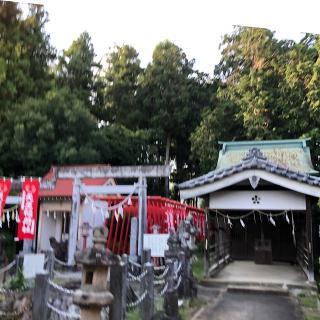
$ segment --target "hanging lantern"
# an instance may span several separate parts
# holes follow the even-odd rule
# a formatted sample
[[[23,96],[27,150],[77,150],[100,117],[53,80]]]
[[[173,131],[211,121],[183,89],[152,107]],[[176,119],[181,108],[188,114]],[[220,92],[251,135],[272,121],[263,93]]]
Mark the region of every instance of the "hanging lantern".
[[[55,221],[56,219],[56,212],[54,210],[53,215]]]
[[[49,210],[47,210],[47,216],[49,219]]]
[[[15,213],[16,215],[15,219],[18,224],[20,222],[18,210],[16,210]]]
[[[132,204],[131,196],[129,196],[127,204],[129,205],[127,206],[131,206]]]

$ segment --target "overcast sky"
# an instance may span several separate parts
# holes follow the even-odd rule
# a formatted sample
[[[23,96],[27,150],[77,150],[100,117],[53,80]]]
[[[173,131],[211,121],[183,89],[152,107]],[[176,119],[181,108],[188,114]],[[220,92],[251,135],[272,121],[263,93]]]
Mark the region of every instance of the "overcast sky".
[[[152,52],[156,44],[165,39],[171,40],[185,51],[189,59],[196,58],[196,67],[201,71],[212,73],[215,64],[219,61],[220,55],[218,47],[223,35],[232,31],[233,25],[242,25],[268,28],[276,32],[277,37],[297,40],[301,38],[303,32],[320,33],[320,24],[319,20],[320,0],[210,0],[160,0],[35,0],[44,4],[49,14],[49,21],[47,29],[51,36],[52,44],[59,50],[69,47],[73,40],[77,38],[82,31],[87,30],[91,36],[98,60],[115,44],[131,44],[139,53],[143,67],[151,60]]]

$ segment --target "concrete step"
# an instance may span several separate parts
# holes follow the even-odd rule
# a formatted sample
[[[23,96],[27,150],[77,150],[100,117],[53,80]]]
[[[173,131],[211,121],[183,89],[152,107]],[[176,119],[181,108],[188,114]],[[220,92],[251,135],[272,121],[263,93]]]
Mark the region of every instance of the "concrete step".
[[[227,289],[228,292],[245,293],[265,294],[282,295],[286,296],[289,295],[289,291],[287,288],[269,287],[265,286],[261,286],[235,285],[229,285],[228,284]]]
[[[230,286],[234,286],[257,287],[267,288],[282,289],[305,289],[313,291],[314,291],[318,290],[315,284],[306,282],[305,284],[297,283],[285,283],[265,281],[233,281],[220,279],[210,278],[205,278],[200,281],[200,285],[210,287],[221,288]]]

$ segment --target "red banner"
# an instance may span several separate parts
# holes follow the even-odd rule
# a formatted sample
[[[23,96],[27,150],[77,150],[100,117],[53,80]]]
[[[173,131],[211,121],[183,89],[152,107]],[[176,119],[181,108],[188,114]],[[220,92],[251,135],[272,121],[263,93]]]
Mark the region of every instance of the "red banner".
[[[38,197],[40,186],[40,182],[37,180],[33,180],[27,179],[23,182],[22,189],[20,208],[20,215],[19,213],[20,222],[18,225],[18,236],[19,240],[30,239],[34,239],[36,232],[37,209],[38,205]]]
[[[0,179],[0,220],[2,217],[3,211],[6,201],[7,197],[9,194],[11,186],[11,181],[10,179],[4,180],[6,179]]]

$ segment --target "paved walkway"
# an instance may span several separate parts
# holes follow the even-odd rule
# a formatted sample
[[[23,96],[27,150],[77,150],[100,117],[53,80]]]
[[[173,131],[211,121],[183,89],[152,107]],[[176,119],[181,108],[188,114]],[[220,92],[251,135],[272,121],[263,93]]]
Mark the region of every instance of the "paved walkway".
[[[304,286],[308,286],[307,278],[299,268],[298,266],[293,266],[289,264],[279,263],[274,263],[271,265],[258,265],[251,261],[233,261],[222,269],[218,274],[211,279],[217,282],[238,283],[242,283],[277,284],[282,284]]]
[[[223,292],[219,298],[215,297],[192,318],[192,320],[272,320],[301,320],[303,319],[299,308],[289,296],[282,296],[263,293],[264,294],[256,293]]]

